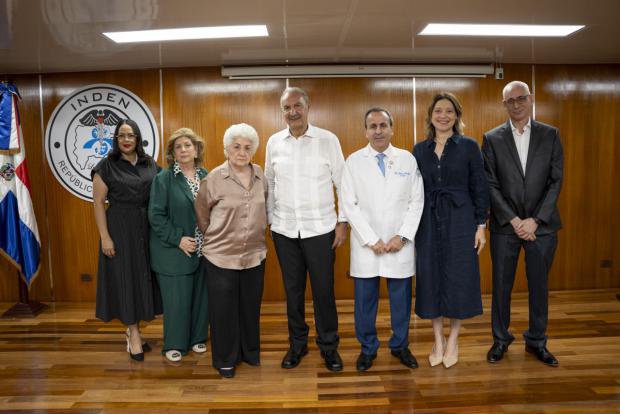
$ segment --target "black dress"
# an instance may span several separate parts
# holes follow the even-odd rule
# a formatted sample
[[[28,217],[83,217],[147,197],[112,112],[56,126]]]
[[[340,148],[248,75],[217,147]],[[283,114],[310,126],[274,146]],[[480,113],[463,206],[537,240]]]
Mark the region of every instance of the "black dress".
[[[106,158],[102,160],[93,168],[91,175],[98,174],[108,188],[107,197],[109,204],[106,214],[108,231],[114,243],[115,255],[112,259],[103,254],[100,245],[98,271],[96,306],[96,317],[106,322],[118,318],[123,324],[128,325],[151,320],[161,312],[161,298],[156,279],[151,273],[149,251],[149,226],[147,211],[151,184],[157,172],[157,164],[150,158],[140,160],[135,166],[121,157],[118,161]]]
[[[465,319],[481,314],[482,310],[478,256],[474,247],[477,225],[487,222],[489,204],[489,191],[479,147],[473,139],[457,135],[449,137],[440,160],[434,152],[436,144],[433,140],[426,140],[415,145],[413,152],[423,177],[425,196],[423,213],[416,237],[416,289],[415,312],[420,318],[431,319],[438,317]]]

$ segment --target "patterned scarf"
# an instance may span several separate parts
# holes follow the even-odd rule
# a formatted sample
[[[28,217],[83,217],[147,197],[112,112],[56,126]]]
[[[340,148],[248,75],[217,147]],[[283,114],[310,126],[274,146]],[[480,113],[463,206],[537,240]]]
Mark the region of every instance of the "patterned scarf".
[[[198,172],[198,168],[195,169],[194,179],[190,180],[187,176],[183,175],[189,187],[193,197],[194,201],[197,197],[198,192],[200,187],[200,178]],[[196,253],[199,257],[203,254],[201,253],[203,241],[203,234],[196,225],[195,232],[195,237],[197,248]],[[183,174],[179,164],[175,161],[173,168],[174,175]]]

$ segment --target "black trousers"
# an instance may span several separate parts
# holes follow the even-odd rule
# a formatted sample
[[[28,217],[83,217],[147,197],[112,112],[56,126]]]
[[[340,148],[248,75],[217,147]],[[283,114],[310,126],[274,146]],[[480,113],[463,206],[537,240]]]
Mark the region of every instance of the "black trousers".
[[[211,330],[212,364],[214,368],[223,368],[232,367],[242,360],[256,366],[260,361],[260,311],[263,291],[265,260],[259,266],[242,270],[225,269],[216,266],[207,260],[206,269],[209,313]]]
[[[312,291],[314,312],[317,335],[316,343],[322,351],[336,350],[339,342],[338,331],[338,319],[334,291],[334,273],[335,251],[331,248],[336,233],[332,231],[326,234],[307,238],[289,238],[272,231],[272,237],[281,268],[286,295],[289,338],[290,345],[294,350],[299,351],[307,344],[309,328],[305,321],[305,293],[307,273],[309,273]]]
[[[551,268],[557,244],[557,237],[556,233],[538,236],[535,241],[524,241],[516,235],[510,235],[491,233],[490,243],[493,273],[492,306],[492,330],[495,343],[509,344],[515,339],[509,331],[510,319],[511,296],[519,254],[522,247],[525,252],[526,275],[528,284],[529,298],[529,328],[523,333],[526,344],[535,347],[542,347],[546,345],[547,338],[546,333],[548,318],[548,274]]]

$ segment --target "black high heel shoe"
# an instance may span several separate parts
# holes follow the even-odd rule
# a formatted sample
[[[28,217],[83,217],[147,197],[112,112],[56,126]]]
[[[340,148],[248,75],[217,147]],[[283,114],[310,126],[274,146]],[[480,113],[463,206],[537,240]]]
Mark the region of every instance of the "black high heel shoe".
[[[144,352],[151,352],[152,350],[152,348],[148,342],[144,341],[142,344],[143,353]],[[127,328],[126,333],[127,336],[131,335],[130,334],[129,328]]]
[[[130,336],[126,333],[127,351],[129,354],[131,359],[141,362],[144,361],[144,352],[139,353],[135,354],[131,353],[130,342]]]

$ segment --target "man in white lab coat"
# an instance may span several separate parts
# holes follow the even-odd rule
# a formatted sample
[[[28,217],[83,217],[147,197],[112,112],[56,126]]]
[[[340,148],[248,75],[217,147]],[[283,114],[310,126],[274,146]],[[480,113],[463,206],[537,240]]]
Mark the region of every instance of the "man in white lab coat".
[[[423,183],[415,158],[410,152],[395,147],[390,144],[393,133],[393,119],[390,113],[382,108],[370,108],[365,115],[365,134],[370,144],[354,153],[346,160],[341,186],[342,207],[352,229],[350,271],[355,283],[355,326],[357,338],[361,344],[361,351],[356,364],[358,371],[366,371],[371,367],[379,346],[376,328],[376,318],[379,295],[380,277],[386,277],[390,303],[392,334],[389,343],[391,354],[399,359],[402,364],[410,368],[417,368],[417,361],[408,348],[408,337],[412,296],[412,277],[414,273],[414,249],[413,242],[423,209],[424,198]]]

